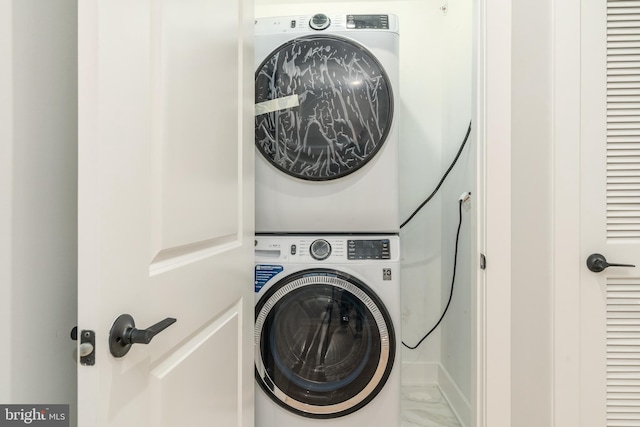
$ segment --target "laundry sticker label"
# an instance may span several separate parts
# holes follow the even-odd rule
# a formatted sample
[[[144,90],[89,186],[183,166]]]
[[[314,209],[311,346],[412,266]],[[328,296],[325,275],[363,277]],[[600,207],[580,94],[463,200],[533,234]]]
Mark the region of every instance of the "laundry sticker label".
[[[283,271],[283,267],[280,265],[270,265],[260,264],[255,266],[255,273],[254,290],[257,294],[261,290],[263,286],[275,276]]]
[[[269,113],[299,106],[299,100],[298,95],[291,95],[267,101],[262,102],[255,104],[255,116]]]

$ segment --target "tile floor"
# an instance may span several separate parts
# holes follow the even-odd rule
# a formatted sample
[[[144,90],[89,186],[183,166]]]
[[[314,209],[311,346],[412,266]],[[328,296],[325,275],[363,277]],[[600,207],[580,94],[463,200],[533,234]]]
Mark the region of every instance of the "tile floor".
[[[401,427],[462,427],[451,410],[449,404],[443,396],[438,386],[403,386],[401,390]]]

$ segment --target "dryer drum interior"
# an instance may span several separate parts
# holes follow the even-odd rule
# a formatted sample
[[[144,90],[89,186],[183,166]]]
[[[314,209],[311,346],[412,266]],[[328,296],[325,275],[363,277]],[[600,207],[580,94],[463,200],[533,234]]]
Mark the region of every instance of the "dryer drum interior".
[[[330,270],[307,270],[288,277],[272,287],[261,299],[256,308],[255,342],[256,346],[256,379],[264,391],[278,404],[293,412],[307,417],[334,418],[354,412],[371,401],[383,387],[393,367],[395,351],[395,337],[389,315],[378,297],[365,285],[351,276]]]
[[[319,181],[336,179],[356,171],[373,158],[383,145],[391,128],[393,113],[393,94],[387,75],[378,60],[365,48],[352,40],[333,35],[317,35],[297,38],[280,46],[258,67],[255,77],[255,99],[256,105],[255,140],[258,151],[278,169],[296,178]]]

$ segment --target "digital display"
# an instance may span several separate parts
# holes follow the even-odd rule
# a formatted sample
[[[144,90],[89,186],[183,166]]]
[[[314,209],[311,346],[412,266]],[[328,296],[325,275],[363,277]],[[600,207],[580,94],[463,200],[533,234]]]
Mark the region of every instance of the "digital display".
[[[381,240],[348,240],[348,259],[356,260],[365,259],[390,259],[390,241],[386,238]]]
[[[346,27],[349,29],[389,29],[389,24],[388,15],[347,15],[347,20]]]

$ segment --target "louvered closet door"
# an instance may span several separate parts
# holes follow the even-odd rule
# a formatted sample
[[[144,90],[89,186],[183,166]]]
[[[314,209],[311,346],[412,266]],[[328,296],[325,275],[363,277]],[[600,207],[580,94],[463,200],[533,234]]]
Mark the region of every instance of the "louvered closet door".
[[[581,427],[619,427],[640,426],[640,1],[620,0],[597,1],[582,0],[581,79],[581,244],[582,252],[581,313],[580,343],[581,399]],[[599,273],[588,271],[585,260],[592,253],[601,253],[609,262],[634,264],[639,267],[610,267]]]

